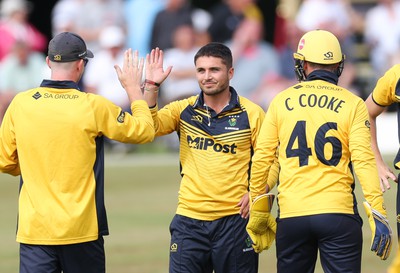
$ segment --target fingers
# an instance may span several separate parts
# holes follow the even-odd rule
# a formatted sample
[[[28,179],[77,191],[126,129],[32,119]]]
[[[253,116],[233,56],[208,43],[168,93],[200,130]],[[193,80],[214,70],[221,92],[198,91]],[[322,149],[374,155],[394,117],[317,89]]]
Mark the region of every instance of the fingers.
[[[121,68],[117,65],[114,65],[114,67],[116,71],[118,78],[121,78],[121,74],[122,74]]]
[[[149,65],[155,65],[158,67],[162,67],[163,61],[163,51],[161,50],[157,47],[157,48],[151,50],[150,55],[149,53],[146,57],[146,60]]]
[[[129,49],[125,51],[124,54],[123,70],[126,71],[131,65],[131,58],[130,54],[131,50]]]
[[[164,75],[164,79],[168,77],[172,70],[172,66],[170,66],[165,70]]]
[[[381,179],[380,181],[380,185],[382,192],[386,192],[386,190],[389,190],[391,188],[390,183],[388,179]]]

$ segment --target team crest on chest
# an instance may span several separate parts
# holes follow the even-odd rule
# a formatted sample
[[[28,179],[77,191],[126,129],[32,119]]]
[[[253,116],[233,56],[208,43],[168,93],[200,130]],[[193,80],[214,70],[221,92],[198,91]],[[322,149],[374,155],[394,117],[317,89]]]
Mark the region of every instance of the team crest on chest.
[[[234,126],[238,125],[237,124],[239,116],[235,116],[237,115],[233,116],[229,116],[228,121],[229,126],[225,127],[225,130],[235,130],[235,131],[239,130],[239,128]]]

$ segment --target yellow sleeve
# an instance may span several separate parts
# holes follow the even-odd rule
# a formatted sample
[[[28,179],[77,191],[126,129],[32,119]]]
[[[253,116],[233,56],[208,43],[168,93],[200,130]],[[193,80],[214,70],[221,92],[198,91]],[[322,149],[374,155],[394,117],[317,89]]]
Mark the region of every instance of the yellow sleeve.
[[[400,65],[396,65],[391,68],[378,80],[376,85],[372,93],[372,97],[374,102],[381,106],[388,106],[396,102],[400,102],[400,94],[396,94],[396,88],[398,84],[400,76]]]
[[[275,118],[276,108],[273,101],[268,110],[260,131],[255,152],[252,158],[252,164],[250,180],[250,194],[253,201],[258,196],[265,193],[267,184],[271,188],[276,184],[279,172],[279,166],[277,162],[277,149],[279,142]],[[269,176],[271,172],[271,178]]]
[[[271,167],[269,171],[267,182],[267,183],[269,190],[270,191],[275,187],[279,180],[279,176],[280,166],[278,159],[278,151],[277,153],[272,166]]]
[[[10,113],[13,111],[15,103],[12,102],[9,106],[2,121],[0,129],[0,172],[5,173],[16,176],[21,174],[19,163],[16,143],[15,132],[12,118]]]
[[[180,115],[183,110],[190,104],[195,97],[190,97],[192,98],[172,102],[168,104],[161,109],[158,109],[158,106],[154,107],[150,109],[155,129],[155,136],[161,136],[166,135],[175,131],[179,131]]]
[[[349,149],[351,154],[351,158],[355,172],[360,182],[366,201],[370,204],[372,208],[378,211],[386,217],[386,210],[384,206],[383,194],[380,186],[380,182],[374,154],[371,147],[370,133],[367,108],[364,102],[360,101],[357,106],[354,119],[352,123],[349,138]]]
[[[94,117],[93,117],[96,122],[98,131],[105,135],[110,139],[125,143],[142,144],[153,141],[155,136],[154,126],[150,110],[145,100],[136,100],[131,105],[131,110],[132,114],[125,112],[119,107],[103,97],[93,94],[88,94],[89,103],[92,105]]]

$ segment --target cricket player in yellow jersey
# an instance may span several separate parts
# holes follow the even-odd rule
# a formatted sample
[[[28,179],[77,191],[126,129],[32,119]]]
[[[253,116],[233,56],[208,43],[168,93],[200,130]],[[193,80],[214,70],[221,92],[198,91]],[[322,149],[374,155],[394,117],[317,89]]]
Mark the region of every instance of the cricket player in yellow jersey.
[[[154,84],[146,80],[145,97],[149,105],[155,105],[151,109],[157,136],[166,135],[174,131],[178,133],[180,144],[180,162],[182,179],[180,185],[177,210],[170,226],[171,239],[169,272],[174,273],[182,272],[201,273],[258,273],[258,255],[254,250],[246,229],[249,202],[248,193],[251,158],[258,134],[265,114],[261,107],[238,95],[234,88],[229,86],[229,81],[234,75],[232,64],[232,54],[229,48],[219,43],[210,43],[200,48],[194,58],[197,79],[201,90],[199,95],[170,103],[158,111],[156,103],[158,87],[162,79]],[[278,167],[275,162],[270,179],[276,183]],[[159,78],[146,70],[146,77],[150,75],[153,80]]]
[[[400,65],[395,65],[388,70],[378,81],[374,89],[367,99],[366,103],[370,118],[371,126],[371,135],[372,147],[376,157],[379,175],[381,182],[381,187],[383,191],[390,188],[389,178],[398,183],[399,179],[387,165],[383,159],[377,143],[377,126],[376,121],[377,117],[385,111],[387,107],[395,103],[400,103]],[[397,185],[396,202],[397,226],[397,238],[399,241],[400,235],[400,187]],[[400,272],[400,249],[397,249],[397,253],[388,270],[388,273],[396,273]],[[398,150],[394,162],[394,168],[398,170],[400,167],[400,150]],[[400,116],[400,108],[397,106],[397,111],[398,119]],[[400,123],[398,123],[398,127],[400,127]]]
[[[363,100],[337,84],[343,68],[344,59],[338,39],[330,32],[322,30],[316,30],[305,33],[300,39],[297,50],[294,54],[296,73],[299,83],[279,93],[273,100],[269,107],[257,141],[257,145],[252,161],[250,189],[252,199],[263,197],[266,185],[266,178],[272,165],[276,151],[279,147],[279,163],[281,167],[277,192],[278,215],[276,225],[277,273],[314,272],[318,251],[324,272],[361,272],[362,234],[362,222],[358,209],[354,191],[355,187],[355,175],[357,175],[366,200],[364,204],[372,231],[372,239],[371,249],[382,259],[386,259],[390,253],[391,243],[391,231],[387,218],[374,155],[371,148],[368,113]],[[250,234],[260,226],[266,224],[270,216],[266,211],[264,224],[258,210],[256,216],[258,221],[252,221],[252,205],[248,229]],[[263,234],[253,234],[256,243]]]
[[[51,79],[43,80],[39,87],[19,93],[13,100],[7,110],[0,128],[0,172],[20,176],[20,181],[17,240],[20,244],[20,273],[84,273],[104,273],[106,269],[103,236],[109,235],[104,199],[104,136],[124,143],[147,143],[154,139],[154,126],[149,108],[142,95],[141,84],[143,60],[138,58],[138,52],[126,51],[122,68],[116,66],[117,75],[131,102],[131,108],[133,115],[123,112],[121,108],[101,96],[85,93],[79,89],[78,83],[84,72],[86,62],[94,56],[80,36],[69,32],[63,32],[54,37],[50,42],[46,61],[51,71]]]

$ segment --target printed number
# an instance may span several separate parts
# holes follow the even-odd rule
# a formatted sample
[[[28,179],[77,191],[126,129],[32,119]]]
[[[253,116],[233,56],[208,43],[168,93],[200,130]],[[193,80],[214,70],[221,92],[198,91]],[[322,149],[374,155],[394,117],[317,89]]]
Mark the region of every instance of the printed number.
[[[314,145],[317,158],[324,164],[330,166],[335,166],[339,163],[342,156],[342,144],[338,138],[333,136],[325,136],[329,130],[337,130],[337,123],[329,122],[322,125],[318,130],[315,136]],[[309,158],[312,154],[312,150],[308,145],[306,135],[306,121],[298,121],[295,126],[293,131],[290,137],[288,145],[286,149],[286,154],[287,158],[298,157],[299,159],[299,166],[307,166]],[[328,159],[324,152],[325,145],[330,144],[332,147],[332,154]],[[296,140],[297,140],[297,147],[299,148],[294,148]]]

